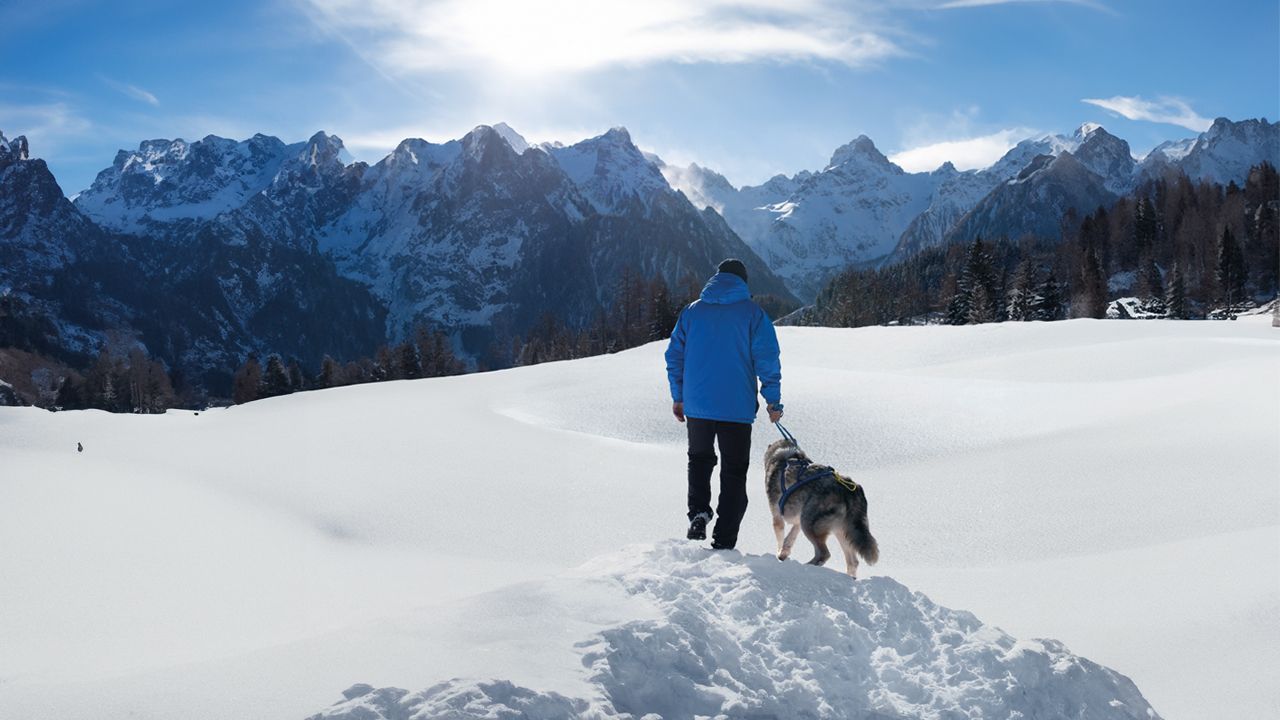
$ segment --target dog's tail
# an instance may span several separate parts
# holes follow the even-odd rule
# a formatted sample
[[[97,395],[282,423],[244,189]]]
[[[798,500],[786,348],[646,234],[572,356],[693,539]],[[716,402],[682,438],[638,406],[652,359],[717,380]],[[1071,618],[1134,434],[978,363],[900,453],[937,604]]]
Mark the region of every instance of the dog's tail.
[[[869,530],[866,496],[863,489],[860,485],[852,495],[850,506],[845,515],[847,537],[863,560],[870,565],[876,564],[879,558],[878,543]]]

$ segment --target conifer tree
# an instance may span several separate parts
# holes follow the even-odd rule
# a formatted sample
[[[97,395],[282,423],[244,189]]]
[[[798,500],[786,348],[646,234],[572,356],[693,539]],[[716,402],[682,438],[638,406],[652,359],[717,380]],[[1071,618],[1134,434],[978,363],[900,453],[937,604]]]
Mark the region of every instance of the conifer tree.
[[[399,376],[404,379],[417,379],[423,377],[423,369],[418,350],[414,342],[406,341],[399,348]]]
[[[250,355],[233,376],[233,401],[237,404],[243,404],[258,399],[260,395],[262,374],[260,365],[256,356]]]
[[[678,310],[674,305],[669,288],[663,278],[657,277],[654,282],[650,307],[650,317],[648,337],[649,341],[661,340],[669,337],[676,323]]]
[[[342,368],[332,357],[326,354],[322,360],[318,382],[319,388],[329,388],[341,385]]]
[[[1019,265],[1015,272],[1006,300],[1006,316],[1011,321],[1025,321],[1034,319],[1034,298],[1035,271],[1030,259],[1025,259]]]
[[[267,364],[262,379],[262,387],[260,395],[265,398],[274,397],[287,394],[292,390],[285,365],[279,355],[273,354],[268,357]]]
[[[397,379],[396,374],[395,364],[392,358],[390,350],[385,344],[377,349],[373,362],[370,380],[373,382],[378,382]]]
[[[1062,298],[1061,289],[1055,276],[1051,271],[1039,290],[1035,302],[1035,318],[1044,321],[1052,321],[1060,319],[1062,315]]]
[[[1167,317],[1174,319],[1188,319],[1186,304],[1185,287],[1180,265],[1175,264],[1171,274],[1165,298],[1165,303],[1167,310]]]
[[[1098,254],[1092,247],[1085,252],[1081,273],[1081,290],[1073,304],[1073,316],[1100,319],[1106,317],[1107,299],[1106,284]]]
[[[308,380],[296,358],[290,361],[288,368],[288,375],[290,383],[290,392],[299,392],[308,388]]]
[[[1243,301],[1245,294],[1244,276],[1245,272],[1244,262],[1240,249],[1228,227],[1224,226],[1219,245],[1217,267],[1215,276],[1219,290],[1219,298],[1225,309],[1226,317],[1234,318],[1235,308]]]

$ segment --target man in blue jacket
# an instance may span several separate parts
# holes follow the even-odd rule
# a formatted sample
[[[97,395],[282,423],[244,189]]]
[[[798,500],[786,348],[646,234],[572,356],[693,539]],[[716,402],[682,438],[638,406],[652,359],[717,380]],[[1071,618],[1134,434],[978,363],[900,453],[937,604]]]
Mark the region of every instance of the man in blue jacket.
[[[758,411],[757,391],[767,401],[770,420],[775,423],[782,417],[779,347],[773,326],[765,311],[750,299],[745,265],[735,258],[722,261],[716,274],[705,285],[699,299],[684,309],[673,331],[665,356],[675,419],[688,425],[688,539],[706,539],[706,525],[712,519],[710,478],[717,461],[714,444],[717,439],[723,460],[712,548],[732,549],[736,544],[740,523],[747,507],[746,478],[749,465],[752,424]]]

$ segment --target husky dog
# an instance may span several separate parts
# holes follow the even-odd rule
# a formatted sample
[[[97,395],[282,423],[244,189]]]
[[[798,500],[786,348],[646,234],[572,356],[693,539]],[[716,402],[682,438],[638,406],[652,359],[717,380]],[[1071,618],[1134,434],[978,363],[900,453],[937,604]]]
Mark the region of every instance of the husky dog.
[[[846,561],[847,573],[855,578],[860,556],[870,565],[878,561],[878,546],[869,529],[866,496],[860,484],[852,491],[838,480],[833,471],[802,484],[789,494],[781,512],[777,506],[783,490],[780,480],[784,479],[788,489],[801,480],[801,476],[829,471],[828,467],[810,463],[806,454],[791,440],[782,439],[772,443],[765,452],[765,478],[773,525],[779,546],[778,559],[785,560],[789,557],[798,532],[802,531],[815,548],[815,556],[808,564],[823,565],[831,557],[826,542],[829,534],[834,534],[839,542]],[[784,539],[783,531],[786,521],[792,524]]]

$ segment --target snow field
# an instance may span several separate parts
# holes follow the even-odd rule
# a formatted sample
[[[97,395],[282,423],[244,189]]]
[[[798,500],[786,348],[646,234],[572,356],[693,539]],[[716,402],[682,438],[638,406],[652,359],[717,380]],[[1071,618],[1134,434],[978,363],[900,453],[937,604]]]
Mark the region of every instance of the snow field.
[[[560,698],[602,712],[632,707],[612,699],[608,668],[637,667],[598,653],[605,638],[629,638],[616,647],[645,646],[632,632],[648,622],[670,660],[688,627],[658,589],[679,571],[691,588],[750,574],[772,593],[793,583],[848,583],[837,573],[754,557],[774,550],[757,460],[775,430],[759,422],[740,559],[697,560],[675,545],[617,554],[619,548],[683,534],[683,427],[670,418],[659,343],[620,354],[481,375],[324,390],[207,412],[144,417],[0,407],[0,716],[36,718],[303,717],[321,710],[355,682],[419,690],[456,677],[438,697]],[[1266,717],[1280,709],[1280,632],[1273,622],[1280,604],[1280,337],[1263,317],[1227,322],[1074,321],[951,328],[780,329],[788,426],[813,455],[848,472],[868,489],[871,525],[883,551],[879,573],[1020,638],[1047,637],[1128,677],[1165,718]],[[690,689],[688,708],[766,707],[747,691],[762,677],[749,669]],[[743,646],[765,658],[811,646],[849,655],[820,624],[799,623],[792,642]],[[894,689],[908,708],[948,700],[935,677],[933,699]],[[858,594],[897,585],[885,579],[855,587]],[[607,554],[603,565],[567,570]],[[653,575],[645,584],[618,574]],[[728,603],[749,617],[754,605]]]

